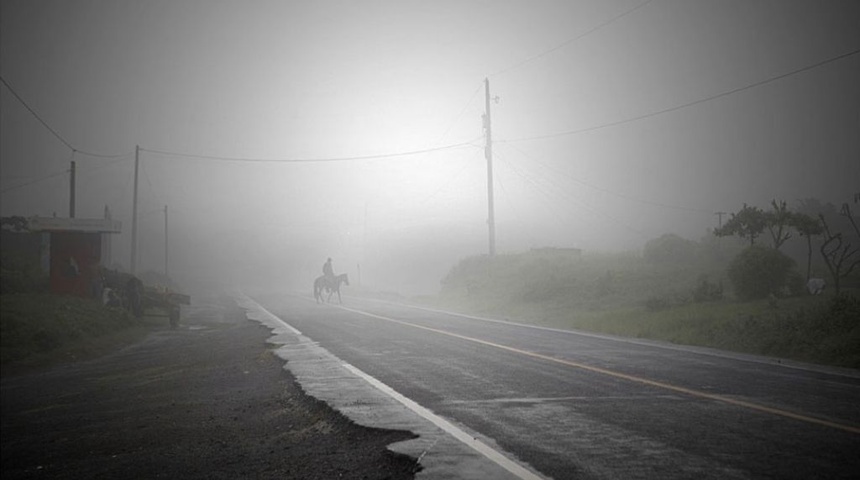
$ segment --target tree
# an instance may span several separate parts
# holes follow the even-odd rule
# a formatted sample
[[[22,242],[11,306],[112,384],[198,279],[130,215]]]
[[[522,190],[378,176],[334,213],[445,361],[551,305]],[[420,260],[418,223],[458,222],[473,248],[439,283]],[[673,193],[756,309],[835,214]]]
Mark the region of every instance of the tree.
[[[779,294],[787,286],[787,282],[795,264],[793,260],[784,254],[772,248],[758,245],[751,245],[734,258],[729,266],[727,273],[737,297],[743,300],[751,300],[764,298],[771,294]]]
[[[732,213],[730,219],[721,227],[714,231],[715,235],[720,237],[725,236],[737,235],[742,238],[749,238],[751,246],[755,244],[755,239],[764,231],[766,224],[766,217],[764,212],[760,209],[756,207],[750,207],[745,203],[742,209],[736,213]]]
[[[846,217],[849,222],[852,226],[857,236],[860,237],[860,228],[855,221],[853,216],[850,210],[850,206],[846,203],[844,203],[840,211],[840,215]]]
[[[17,216],[12,216],[10,217],[4,217],[0,218],[0,228],[8,229],[14,232],[26,232],[28,228],[28,221],[25,217]]]
[[[823,214],[819,216],[824,230],[825,240],[820,249],[822,256],[834,282],[835,295],[839,295],[840,291],[840,279],[851,274],[854,268],[860,265],[860,258],[856,257],[852,260],[851,258],[860,252],[860,248],[852,248],[851,243],[844,240],[842,232],[832,233]],[[842,214],[848,218],[855,230],[858,230],[847,204],[843,204]]]
[[[695,242],[683,238],[674,234],[665,234],[657,238],[649,240],[645,245],[643,251],[643,257],[649,261],[658,264],[677,264],[693,262],[696,258],[697,246]]]
[[[792,225],[800,234],[802,236],[806,237],[808,249],[807,262],[807,272],[806,276],[807,282],[811,276],[812,247],[812,236],[816,235],[820,235],[825,232],[820,220],[803,213],[794,213],[792,219]]]
[[[772,237],[773,243],[773,248],[777,250],[781,247],[784,242],[791,238],[791,233],[788,229],[792,226],[793,220],[793,213],[788,210],[785,200],[778,203],[774,198],[771,203],[773,210],[764,213],[765,224]]]

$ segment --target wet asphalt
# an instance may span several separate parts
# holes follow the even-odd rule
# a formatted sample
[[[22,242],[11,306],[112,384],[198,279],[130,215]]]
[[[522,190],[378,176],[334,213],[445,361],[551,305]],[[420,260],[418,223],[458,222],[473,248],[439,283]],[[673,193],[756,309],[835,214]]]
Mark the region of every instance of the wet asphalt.
[[[344,298],[344,308],[316,304],[305,296],[271,295],[255,297],[263,306],[337,358],[352,365],[447,420],[492,442],[500,451],[547,477],[586,479],[856,478],[860,463],[860,372],[819,367],[701,349],[559,331],[471,318],[355,298]]]

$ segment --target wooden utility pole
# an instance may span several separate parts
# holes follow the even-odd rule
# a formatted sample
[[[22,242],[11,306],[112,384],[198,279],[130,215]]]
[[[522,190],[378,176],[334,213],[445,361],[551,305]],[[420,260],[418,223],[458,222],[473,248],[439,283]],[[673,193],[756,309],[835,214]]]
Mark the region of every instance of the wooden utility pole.
[[[484,126],[486,133],[485,155],[487,162],[487,177],[488,199],[488,222],[489,236],[488,240],[489,246],[489,254],[492,258],[496,254],[495,235],[494,203],[493,184],[492,143],[490,100],[489,80],[485,77],[485,105]]]
[[[75,204],[76,200],[76,193],[75,189],[76,185],[76,162],[71,160],[70,173],[70,204],[69,202],[70,213],[69,214],[70,218],[75,218],[75,212],[76,208]]]
[[[138,221],[137,217],[138,205],[138,182],[139,160],[139,154],[140,148],[136,145],[135,154],[134,176],[133,195],[132,227],[131,250],[131,261],[130,268],[132,274],[136,274],[137,264],[137,225]]]
[[[164,244],[164,273],[166,278],[170,277],[169,276],[168,265],[168,207],[166,204],[164,207],[164,233],[165,237]]]
[[[719,220],[719,229],[723,228],[722,227],[722,221],[723,215],[726,215],[727,213],[728,212],[724,212],[720,211],[721,212],[715,212],[715,215],[717,215]]]

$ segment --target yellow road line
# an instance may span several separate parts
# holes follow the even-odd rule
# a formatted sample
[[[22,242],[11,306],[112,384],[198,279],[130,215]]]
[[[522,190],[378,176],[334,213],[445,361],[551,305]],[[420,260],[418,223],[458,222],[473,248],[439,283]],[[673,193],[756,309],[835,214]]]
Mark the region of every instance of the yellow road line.
[[[808,423],[815,424],[853,433],[860,434],[860,428],[833,422],[792,412],[732,398],[691,389],[594,366],[516,348],[435,328],[420,325],[351,308],[340,306],[341,309],[362,315],[424,330],[492,347],[511,352],[547,361],[630,381],[696,397],[712,400],[784,417]]]

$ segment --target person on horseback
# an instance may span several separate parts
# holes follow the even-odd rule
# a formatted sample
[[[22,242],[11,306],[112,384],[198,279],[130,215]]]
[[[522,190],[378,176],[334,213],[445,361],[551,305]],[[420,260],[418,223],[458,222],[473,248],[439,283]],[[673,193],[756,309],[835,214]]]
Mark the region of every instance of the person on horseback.
[[[333,286],[335,283],[335,276],[333,270],[332,263],[332,259],[329,257],[322,267],[323,273],[326,280],[329,286]]]

